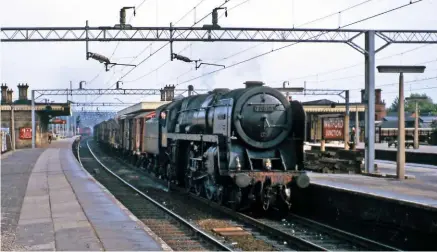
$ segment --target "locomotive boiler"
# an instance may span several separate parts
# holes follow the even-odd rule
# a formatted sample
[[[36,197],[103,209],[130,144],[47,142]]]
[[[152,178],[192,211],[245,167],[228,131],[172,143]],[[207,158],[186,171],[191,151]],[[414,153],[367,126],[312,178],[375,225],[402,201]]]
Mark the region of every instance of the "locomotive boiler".
[[[304,110],[299,102],[290,102],[276,89],[264,86],[262,82],[248,81],[245,88],[231,90],[225,89],[217,89],[207,94],[191,96],[163,105],[155,111],[156,117],[145,122],[144,131],[144,161],[141,166],[163,178],[185,187],[187,190],[223,204],[228,204],[234,209],[242,210],[256,206],[268,210],[273,204],[282,207],[290,207],[292,189],[297,187],[304,188],[309,185],[309,179],[303,169]]]

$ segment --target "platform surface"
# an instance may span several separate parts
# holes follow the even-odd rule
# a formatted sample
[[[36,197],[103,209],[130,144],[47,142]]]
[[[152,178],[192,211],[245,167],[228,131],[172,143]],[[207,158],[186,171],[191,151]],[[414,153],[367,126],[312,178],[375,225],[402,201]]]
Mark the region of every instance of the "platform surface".
[[[437,166],[409,164],[406,167],[406,175],[413,175],[416,179],[409,179],[401,181],[393,178],[372,177],[368,176],[351,174],[326,174],[309,172],[309,176],[312,184],[316,184],[336,188],[387,198],[394,199],[437,208]],[[385,161],[377,161],[380,173],[392,174],[396,174],[396,163]]]
[[[410,152],[429,153],[433,153],[437,155],[437,146],[429,145],[420,145],[418,149],[409,148],[405,148],[405,151]],[[387,143],[375,143],[375,149],[379,150],[396,151],[398,150],[394,146],[390,147],[389,148]],[[334,147],[343,148],[345,144],[341,143],[328,143],[324,145],[326,146],[324,147]],[[357,149],[364,149],[364,143],[360,142],[357,146]],[[320,147],[320,143],[307,143],[307,145],[312,146],[316,146]]]
[[[73,155],[71,149],[73,138],[53,141],[49,148],[18,150],[1,159],[1,168],[2,196],[1,206],[2,222],[2,250],[97,250],[171,250],[168,246],[139,220],[138,220],[102,186],[83,169]]]

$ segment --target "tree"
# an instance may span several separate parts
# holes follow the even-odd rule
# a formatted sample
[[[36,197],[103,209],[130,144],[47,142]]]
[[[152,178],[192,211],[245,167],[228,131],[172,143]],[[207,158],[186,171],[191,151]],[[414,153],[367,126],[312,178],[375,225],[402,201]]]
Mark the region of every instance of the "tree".
[[[420,114],[423,115],[437,115],[437,104],[434,104],[432,99],[428,96],[425,94],[412,93],[409,97],[412,98],[419,97],[423,97],[427,99],[423,100],[418,100]],[[405,101],[405,112],[412,113],[416,112],[415,111],[415,101]],[[389,112],[396,112],[398,111],[399,103],[399,97],[396,97],[391,105],[387,110]]]
[[[424,93],[425,94],[411,93],[410,98],[420,97],[421,98],[427,98],[424,100],[418,100],[419,110],[421,115],[428,115],[426,114],[433,115],[437,115],[437,104],[434,104],[432,99]],[[405,107],[405,111],[407,112],[414,113],[415,111],[415,107],[416,101],[406,101]]]
[[[389,108],[388,109],[387,111],[390,112],[396,112],[398,111],[399,103],[399,97],[396,97]]]

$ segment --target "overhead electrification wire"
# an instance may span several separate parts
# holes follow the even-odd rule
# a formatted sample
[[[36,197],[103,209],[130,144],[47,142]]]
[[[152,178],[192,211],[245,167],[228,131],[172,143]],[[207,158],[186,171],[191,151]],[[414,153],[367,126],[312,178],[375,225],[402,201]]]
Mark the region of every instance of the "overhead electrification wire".
[[[157,68],[135,79],[126,81],[124,82],[132,82],[137,81],[157,71],[170,62],[172,60],[168,60],[162,64]],[[212,12],[211,12],[196,22],[190,27],[193,27],[200,22],[209,16]],[[188,45],[180,51],[179,50],[178,54],[184,51],[192,45],[192,43],[191,43]],[[231,0],[227,0],[227,1],[218,7],[222,7],[225,4]],[[200,2],[192,9],[194,9],[195,8],[203,2],[204,0]],[[184,18],[180,18],[175,24],[181,20]],[[189,13],[191,12],[190,10],[184,17]],[[165,44],[166,45],[170,44],[169,43]],[[235,8],[236,6],[232,7]],[[238,4],[241,5],[241,4],[242,3]],[[246,2],[249,0],[245,1]]]
[[[171,42],[168,42],[162,46],[140,62],[128,72],[118,79],[118,81],[113,84],[107,89],[109,89],[115,86],[117,82],[120,81],[129,74],[135,69],[142,64],[151,57],[168,45]],[[213,13],[211,12],[196,22],[190,27],[193,27]],[[231,0],[226,0],[218,7],[222,7],[223,6]],[[206,0],[201,0],[194,8],[198,7],[201,3],[205,1]],[[95,98],[94,101],[98,99],[101,95]],[[179,19],[175,24],[180,21],[183,19]],[[188,13],[192,11],[191,9]],[[183,15],[186,16],[186,14]]]
[[[128,72],[125,74],[120,78],[119,77],[119,81],[121,80],[129,74],[135,69],[143,63],[150,57],[148,57],[139,63]],[[211,12],[205,16],[201,19],[193,24],[191,27],[192,27],[210,15],[211,15],[212,12]],[[161,50],[171,42],[168,42],[165,44],[152,54],[153,55],[157,52]],[[224,3],[219,6],[220,8],[231,0],[226,0]],[[202,1],[199,3],[200,4]],[[190,11],[191,13],[191,10]]]
[[[125,83],[134,82],[139,80],[153,73],[154,72],[158,71],[158,70],[170,62],[172,60],[169,60],[165,62],[158,67],[153,70],[152,70],[145,74],[133,80],[124,81]],[[190,44],[186,46],[182,49],[182,50],[178,52],[178,54],[186,50],[191,44]]]
[[[356,66],[362,65],[365,63],[358,63],[356,64],[355,64],[331,70],[318,73],[290,79],[284,80],[287,81],[291,81],[296,80],[305,79],[309,77],[325,75],[329,74],[352,68]],[[423,47],[425,46],[420,46],[402,52],[387,56],[381,57],[382,58],[377,58],[377,60],[383,60],[414,51]],[[338,80],[355,78],[365,76],[362,74],[358,75],[352,75],[354,76],[336,78],[324,80],[310,81],[306,81],[309,82],[315,82],[319,83],[324,82]],[[437,60],[432,60],[423,62],[415,63],[417,64],[424,64],[431,63],[437,61]],[[284,79],[280,79],[282,80],[269,81],[269,83],[275,83],[279,82],[283,83]],[[424,45],[427,46],[429,45]]]
[[[165,62],[157,68],[135,79],[126,81],[124,82],[134,82],[139,80],[157,71],[171,61],[172,60],[169,60]],[[229,11],[238,7],[245,3],[246,3],[251,0],[247,0],[234,6],[230,8],[229,8],[228,12]],[[210,15],[212,13],[210,13],[208,14],[196,22],[190,27],[192,27],[200,22]],[[178,54],[184,51],[194,43],[190,43],[190,44],[185,47],[185,48],[178,52]],[[193,71],[191,69],[177,77],[178,78],[189,72]],[[226,3],[230,1],[231,0],[229,0],[220,6],[218,7],[221,7]],[[195,8],[203,2],[202,0]],[[223,16],[225,14],[223,14],[219,16],[219,18]],[[178,22],[183,19],[181,17],[181,19],[176,22]],[[160,85],[161,85],[165,82],[161,82]],[[189,12],[184,16],[185,17]],[[169,44],[168,42],[166,45]]]
[[[105,70],[103,68],[96,76],[86,83],[89,85],[90,84],[100,76]],[[120,41],[118,41],[114,50],[109,58],[111,60],[115,53],[118,48]],[[143,0],[136,8],[135,6],[136,11],[138,11],[147,0]],[[130,23],[134,16],[132,15],[129,20],[128,23]]]
[[[437,77],[433,76],[435,77],[426,77],[418,79],[412,80],[404,81],[404,83],[412,83],[425,81],[430,80],[437,79]],[[374,86],[377,87],[375,88],[390,86],[397,85],[400,83],[398,82],[391,82],[393,83],[388,83]],[[360,90],[363,88],[358,88],[356,89],[349,89],[352,91]]]
[[[179,85],[190,82],[203,77],[228,69],[247,62],[261,57],[272,53],[289,47],[297,44],[300,42],[296,42],[291,44],[277,48],[272,50],[252,57],[242,61],[233,64],[222,69],[218,69],[196,77],[190,79],[182,82],[177,85]],[[353,24],[356,24],[360,22],[366,21],[372,18],[380,16],[380,15],[388,13],[405,7],[422,1],[424,0],[419,0],[415,1],[412,1],[409,3],[377,14],[370,16],[372,17],[367,17],[340,27],[340,28],[344,28],[349,26]]]
[[[411,91],[426,90],[433,89],[437,89],[437,86],[429,86],[431,87],[417,88],[409,90],[406,91]],[[397,93],[400,91],[392,91],[390,92],[386,92],[383,94]],[[437,77],[435,78],[433,79],[437,79]]]
[[[346,8],[342,10],[332,13],[323,17],[312,20],[299,25],[298,27],[300,27],[304,26],[308,24],[314,23],[318,21],[320,21],[345,12],[367,3],[373,0],[367,0],[365,1],[364,1]]]
[[[336,15],[340,13],[343,13],[350,10],[360,6],[374,0],[366,0],[364,1],[359,3],[345,8],[345,9],[340,10],[332,13],[323,17],[312,20],[305,23],[296,27],[296,28],[300,28],[304,25],[316,22],[330,17]],[[212,63],[217,63],[234,57],[248,51],[266,43],[268,42],[262,42],[255,45],[250,46],[250,47],[237,52],[231,55],[222,58]],[[183,73],[177,77],[176,76],[176,80],[182,76],[192,71],[193,70],[187,70],[189,71]],[[247,0],[231,8],[230,10],[235,8],[239,6],[244,3],[248,2],[250,0]]]

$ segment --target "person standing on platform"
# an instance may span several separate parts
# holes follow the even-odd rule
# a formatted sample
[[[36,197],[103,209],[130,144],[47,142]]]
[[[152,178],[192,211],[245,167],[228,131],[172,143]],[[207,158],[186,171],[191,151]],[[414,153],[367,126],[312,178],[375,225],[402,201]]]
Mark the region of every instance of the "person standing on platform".
[[[354,149],[355,151],[355,136],[356,134],[355,127],[353,127],[350,133],[349,145],[353,151]]]

